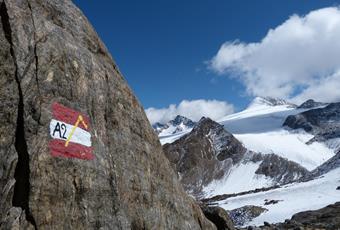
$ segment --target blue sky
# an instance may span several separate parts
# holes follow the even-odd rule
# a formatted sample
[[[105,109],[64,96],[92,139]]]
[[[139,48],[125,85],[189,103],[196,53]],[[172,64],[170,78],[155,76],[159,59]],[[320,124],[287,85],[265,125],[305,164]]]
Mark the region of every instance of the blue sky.
[[[284,22],[293,14],[304,15],[315,9],[338,5],[337,1],[319,0],[302,1],[290,0],[280,1],[264,0],[256,1],[232,0],[228,1],[222,0],[209,1],[205,0],[158,0],[136,1],[129,0],[95,1],[75,0],[76,5],[84,12],[110,51],[127,81],[145,108],[153,107],[160,108],[166,107],[170,104],[177,104],[184,100],[207,99],[215,99],[233,104],[236,110],[244,108],[254,96],[246,93],[245,85],[241,83],[239,78],[229,78],[233,73],[228,72],[221,75],[208,68],[206,62],[212,59],[217,53],[224,42],[237,40],[247,43],[258,42],[265,37],[269,29],[277,27]]]

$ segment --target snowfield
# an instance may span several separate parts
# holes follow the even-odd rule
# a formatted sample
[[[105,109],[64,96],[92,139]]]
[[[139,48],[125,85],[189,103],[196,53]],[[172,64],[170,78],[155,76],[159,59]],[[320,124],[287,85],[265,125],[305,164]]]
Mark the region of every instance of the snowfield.
[[[314,136],[309,134],[302,130],[299,130],[299,132],[294,132],[282,129],[275,131],[262,133],[252,134],[253,133],[245,134],[235,134],[234,136],[244,144],[248,149],[256,152],[260,152],[264,154],[268,154],[273,153],[282,157],[286,158],[299,164],[304,167],[308,170],[312,170],[326,161],[334,155],[334,150],[326,146],[326,144],[322,143],[315,142],[309,145],[305,144]]]
[[[239,193],[240,192],[252,190],[256,188],[269,187],[273,185],[272,179],[263,175],[259,175],[255,174],[255,173],[259,166],[261,162],[254,163],[249,161],[247,164],[243,164],[243,163],[233,166],[230,171],[223,179],[214,181],[204,188],[203,192],[205,195],[205,197],[210,197],[223,194]]]
[[[184,135],[191,132],[192,130],[192,128],[188,129],[186,129],[180,132],[178,132],[174,134],[172,134],[173,131],[171,132],[167,130],[166,131],[159,134],[159,139],[162,145],[163,145],[167,143],[171,143],[175,141]]]
[[[314,137],[312,135],[307,133],[303,130],[290,130],[282,126],[287,116],[297,114],[306,110],[293,108],[289,105],[282,105],[274,106],[262,104],[254,104],[254,103],[242,112],[230,115],[219,120],[218,122],[224,125],[225,128],[230,132],[250,150],[266,154],[273,153],[300,164],[308,170],[312,170],[335,155],[333,146],[336,146],[336,143],[328,144],[315,142],[309,145],[305,143]]]
[[[268,211],[262,214],[245,225],[262,225],[264,221],[271,223],[275,223],[282,222],[286,219],[291,218],[292,215],[298,212],[310,210],[314,210],[322,208],[330,204],[340,201],[340,190],[335,190],[340,184],[340,168],[338,168],[314,180],[302,183],[294,183],[275,190],[241,196],[227,199],[218,203],[219,206],[227,210],[231,210],[237,208],[247,205],[254,205],[266,208]],[[264,205],[265,199],[270,200],[281,200],[278,203],[269,205]]]

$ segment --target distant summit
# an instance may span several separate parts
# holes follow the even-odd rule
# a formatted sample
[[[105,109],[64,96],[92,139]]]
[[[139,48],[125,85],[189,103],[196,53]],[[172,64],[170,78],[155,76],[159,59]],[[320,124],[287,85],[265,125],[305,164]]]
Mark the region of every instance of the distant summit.
[[[161,136],[165,136],[178,133],[189,130],[191,130],[195,125],[197,123],[188,118],[180,115],[178,115],[172,120],[171,120],[165,124],[163,124],[158,122],[152,125],[153,128],[156,132],[158,134]]]
[[[297,107],[298,106],[294,104],[287,101],[283,99],[270,97],[256,97],[250,104],[248,107],[249,108],[251,108],[259,106],[275,106],[286,105],[293,108]]]
[[[195,124],[195,122],[194,122],[188,118],[185,117],[180,115],[177,115],[173,120],[169,121],[170,124],[174,126],[178,126],[182,124],[188,127],[193,127]]]
[[[328,105],[326,104],[328,103],[318,102],[314,101],[313,99],[310,99],[304,102],[299,106],[296,108],[303,109],[308,109],[317,107],[322,106]]]

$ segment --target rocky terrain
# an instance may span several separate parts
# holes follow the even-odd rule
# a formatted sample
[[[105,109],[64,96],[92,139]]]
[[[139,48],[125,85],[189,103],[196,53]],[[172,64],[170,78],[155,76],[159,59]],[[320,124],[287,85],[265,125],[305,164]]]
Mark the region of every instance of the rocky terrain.
[[[271,185],[281,184],[285,184],[306,176],[310,173],[304,168],[296,163],[274,154],[266,154],[256,153],[249,151],[230,133],[221,125],[211,119],[203,117],[194,127],[192,131],[174,142],[163,146],[164,151],[176,171],[186,191],[191,194],[199,198],[204,197],[204,188],[213,182],[227,180],[226,178],[235,167],[256,163],[258,164],[256,170],[252,176],[261,175],[270,178]],[[261,184],[258,184],[256,188],[261,188]]]
[[[0,76],[0,121],[1,125],[0,172],[0,229],[215,229],[215,225],[205,218],[199,206],[184,192],[169,162],[165,157],[158,139],[151,127],[142,108],[130,89],[110,55],[92,27],[84,16],[70,0],[52,0],[48,1],[30,0],[0,0]],[[88,150],[94,155],[87,159],[68,154],[68,141],[58,147],[67,157],[53,155],[51,130],[52,118],[58,116],[69,120],[73,117],[64,112],[67,110],[79,115],[77,122],[69,124],[79,131],[78,124],[83,127],[90,138]],[[69,109],[54,110],[55,105],[63,105],[57,107]],[[86,147],[72,144],[78,150]],[[61,129],[56,129],[62,139]]]
[[[292,182],[307,176],[311,173],[309,171],[295,162],[290,161],[275,154],[255,154],[252,159],[254,161],[260,161],[261,163],[255,173],[261,175],[272,178],[277,184],[282,185]]]
[[[231,218],[238,227],[253,223],[258,226],[266,222],[265,228],[273,227],[279,220],[284,221],[298,211],[309,210],[311,206],[320,208],[339,200],[340,198],[338,178],[339,166],[337,150],[338,142],[337,138],[309,142],[313,137],[318,135],[323,128],[332,128],[333,124],[337,125],[337,113],[335,108],[327,104],[309,100],[298,106],[282,100],[267,98],[255,98],[248,108],[238,113],[229,115],[218,122],[210,121],[203,124],[199,121],[192,131],[187,131],[180,134],[167,137],[163,148],[179,177],[187,192],[197,197],[209,207],[221,207],[228,211]],[[302,114],[326,110],[315,118],[316,133],[298,128],[294,130],[282,126],[289,117],[298,117]],[[216,145],[226,147],[230,143],[237,143],[237,146],[242,146],[243,151],[234,150],[234,154],[227,154],[226,158],[221,159],[217,158]],[[233,142],[218,138],[222,141],[212,141],[213,137],[226,135],[232,136]],[[220,130],[218,135],[212,135],[210,130]]]
[[[234,225],[241,226],[258,216],[267,211],[267,209],[258,206],[248,205],[246,206],[245,206],[228,211],[228,213],[234,224]]]
[[[289,116],[283,124],[293,129],[303,129],[320,141],[339,137],[340,103],[332,103],[322,108],[314,108],[322,105],[312,101],[304,103],[299,108],[283,100],[268,98],[257,98],[247,111],[225,118],[222,123],[229,126],[238,136],[231,133],[223,125],[203,117],[197,124],[181,116],[166,124],[157,124],[158,133],[175,134],[177,140],[162,147],[156,134],[149,123],[143,109],[127,84],[107,49],[80,10],[69,0],[0,0],[0,124],[0,229],[230,229],[234,229],[232,221],[224,209],[228,209],[235,224],[241,225],[252,219],[295,205],[308,205],[309,199],[318,205],[329,204],[338,198],[339,153],[311,172],[291,159],[304,159],[311,168],[321,159],[328,159],[326,154],[321,157],[312,155],[325,147],[310,143],[311,150],[301,141],[306,135],[294,137],[292,143],[302,144],[297,154],[291,150],[270,148],[265,154],[258,150],[263,146],[254,144],[253,140],[278,145],[279,141],[293,134],[276,130],[282,119]],[[284,223],[273,224],[267,223],[259,229],[311,228],[339,229],[339,202],[318,210],[298,213]],[[198,197],[204,196],[205,188],[215,182],[215,189],[223,185],[230,188],[245,184],[250,186],[238,188],[244,193],[224,194],[223,199],[215,199],[220,208],[199,204],[184,191]],[[307,182],[290,184],[300,178],[313,178]],[[268,141],[273,135],[277,135],[275,141]],[[241,181],[250,177],[251,183]],[[299,109],[313,108],[303,112]],[[72,139],[73,133],[78,133],[76,137]],[[249,202],[257,204],[250,207]]]
[[[185,135],[171,144],[165,144],[163,147],[165,154],[172,164],[174,168],[179,175],[182,183],[185,189],[192,194],[199,196],[204,186],[214,180],[222,178],[226,171],[235,163],[239,162],[246,151],[242,144],[238,141],[220,125],[208,118],[202,118],[200,120],[189,134]]]
[[[331,139],[340,137],[340,103],[331,103],[325,107],[313,109],[294,115],[288,116],[283,125],[293,129],[302,129],[314,135],[314,138],[309,141],[309,143],[316,141],[325,141]]]

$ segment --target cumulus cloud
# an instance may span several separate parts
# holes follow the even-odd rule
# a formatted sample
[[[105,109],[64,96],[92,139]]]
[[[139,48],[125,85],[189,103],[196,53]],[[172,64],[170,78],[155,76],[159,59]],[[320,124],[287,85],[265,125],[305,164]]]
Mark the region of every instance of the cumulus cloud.
[[[296,102],[301,102],[312,97],[315,99],[328,102],[340,100],[340,91],[338,89],[340,85],[340,11],[338,7],[330,7],[312,11],[304,16],[293,15],[282,24],[275,28],[269,30],[267,34],[260,42],[250,43],[243,43],[238,41],[228,42],[222,45],[215,57],[210,61],[210,67],[217,72],[221,74],[228,73],[228,75],[239,78],[246,88],[248,94],[256,96],[266,96],[279,97],[292,100]]]
[[[170,107],[157,109],[158,108],[149,108],[145,110],[150,123],[154,124],[155,122],[165,123],[174,118],[178,115],[181,115],[191,119],[194,121],[198,121],[202,116],[210,117],[211,119],[216,120],[222,117],[234,112],[234,108],[233,105],[227,103],[227,102],[215,100],[205,100],[202,99],[198,100],[184,100],[177,105],[172,104],[168,106]]]

